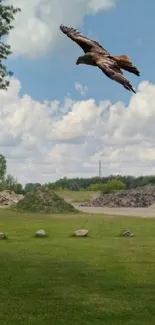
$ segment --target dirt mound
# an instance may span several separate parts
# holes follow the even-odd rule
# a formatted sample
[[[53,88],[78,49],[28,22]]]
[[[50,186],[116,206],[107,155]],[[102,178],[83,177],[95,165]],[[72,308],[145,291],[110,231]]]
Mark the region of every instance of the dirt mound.
[[[64,199],[60,197],[53,191],[43,187],[38,187],[32,192],[30,192],[25,195],[24,199],[18,202],[15,208],[16,210],[21,211],[29,212],[44,213],[61,213],[78,212],[71,204],[67,203]]]
[[[6,191],[1,191],[0,194],[0,206],[9,206],[13,204],[16,204],[19,200],[23,199],[24,196],[21,194],[17,194],[12,191],[8,190],[4,190]]]
[[[86,203],[81,204],[81,206],[94,207],[144,207],[148,207],[154,204],[155,202],[155,185],[149,185],[142,187],[138,187],[135,189],[117,191],[109,194],[106,194]]]

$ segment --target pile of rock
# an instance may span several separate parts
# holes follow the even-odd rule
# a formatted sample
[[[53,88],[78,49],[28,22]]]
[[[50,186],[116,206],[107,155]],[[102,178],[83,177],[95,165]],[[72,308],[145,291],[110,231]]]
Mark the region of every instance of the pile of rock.
[[[154,204],[155,202],[155,185],[149,185],[142,187],[138,187],[135,189],[117,191],[113,193],[107,194],[100,196],[94,200],[81,204],[81,206],[94,207],[136,207],[148,207]]]
[[[16,210],[23,212],[45,213],[78,213],[78,209],[77,211],[71,204],[67,203],[64,199],[60,197],[53,191],[43,186],[39,186],[31,192],[28,192],[23,199],[18,202],[15,207]]]
[[[6,191],[1,191],[0,194],[0,206],[9,206],[13,204],[17,204],[15,203],[19,202],[19,200],[23,199],[24,196],[21,194],[16,194],[15,192],[8,190],[4,190]]]

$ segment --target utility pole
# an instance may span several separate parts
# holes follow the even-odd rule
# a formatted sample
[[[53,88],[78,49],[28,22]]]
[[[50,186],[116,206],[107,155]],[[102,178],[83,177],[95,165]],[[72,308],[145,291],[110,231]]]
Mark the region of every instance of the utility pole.
[[[101,178],[101,160],[99,160],[99,178]]]

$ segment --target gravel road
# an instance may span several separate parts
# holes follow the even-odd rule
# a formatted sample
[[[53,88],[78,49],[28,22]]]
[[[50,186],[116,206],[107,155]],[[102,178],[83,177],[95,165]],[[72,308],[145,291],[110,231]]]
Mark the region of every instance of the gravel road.
[[[128,217],[132,216],[137,217],[151,218],[155,218],[155,208],[154,206],[147,208],[115,208],[101,207],[103,208],[97,207],[85,207],[78,205],[80,204],[75,204],[76,208],[83,212],[88,213],[95,213],[111,215],[128,216]]]

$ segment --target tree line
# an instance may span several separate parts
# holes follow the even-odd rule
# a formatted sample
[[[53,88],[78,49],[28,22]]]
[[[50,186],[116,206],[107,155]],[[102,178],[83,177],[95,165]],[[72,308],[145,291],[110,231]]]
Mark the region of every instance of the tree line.
[[[136,177],[128,175],[127,176],[115,175],[110,175],[110,176],[99,178],[100,177],[84,178],[69,178],[65,177],[56,181],[57,182],[45,184],[51,189],[56,190],[60,189],[65,190],[65,189],[73,191],[86,190],[107,192],[111,189],[109,188],[118,190],[123,189],[129,189],[133,188],[140,187],[150,184],[155,184],[155,175],[143,176]]]
[[[105,194],[111,192],[115,190],[129,189],[133,188],[140,187],[150,184],[155,184],[155,176],[153,175],[136,177],[132,176],[111,175],[106,177],[98,178],[100,177],[80,178],[69,178],[65,177],[60,179],[55,182],[51,182],[43,184],[38,183],[32,183],[30,182],[23,185],[19,182],[18,182],[17,178],[10,174],[7,174],[7,161],[4,155],[0,154],[0,191],[9,190],[13,191],[18,194],[25,194],[28,192],[32,191],[37,187],[42,185],[52,190],[57,191],[63,191],[67,190],[74,191],[99,191]]]

